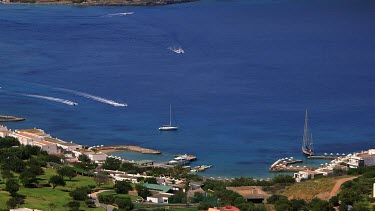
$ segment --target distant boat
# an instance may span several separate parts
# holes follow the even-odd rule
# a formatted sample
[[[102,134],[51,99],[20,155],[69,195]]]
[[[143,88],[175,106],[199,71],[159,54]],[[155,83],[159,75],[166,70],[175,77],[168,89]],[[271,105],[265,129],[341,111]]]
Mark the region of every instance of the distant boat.
[[[184,54],[185,52],[181,47],[177,48],[173,47],[174,48],[171,47],[169,48],[168,49],[178,54]]]
[[[160,127],[159,128],[160,131],[168,131],[177,130],[178,128],[177,126],[173,126],[172,123],[172,115],[171,104],[170,107],[170,120],[169,125],[163,125]]]
[[[308,112],[306,108],[305,121],[304,132],[303,137],[302,152],[306,155],[310,156],[314,155],[313,145],[312,134],[309,134],[308,121]]]

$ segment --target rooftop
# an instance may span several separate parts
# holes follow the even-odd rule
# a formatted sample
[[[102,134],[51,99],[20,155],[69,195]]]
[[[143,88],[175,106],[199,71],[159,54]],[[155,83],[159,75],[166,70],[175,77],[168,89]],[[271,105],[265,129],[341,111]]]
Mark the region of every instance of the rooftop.
[[[53,143],[41,140],[36,140],[38,141],[34,141],[33,144],[47,145],[50,145],[55,143]]]
[[[34,128],[35,129],[24,129],[16,130],[20,132],[25,132],[34,134],[40,136],[48,136],[48,134],[46,134],[43,130]]]
[[[163,185],[154,184],[144,183],[143,186],[149,189],[153,190],[157,190],[165,193],[169,191],[171,189],[172,189],[173,186],[169,186]]]

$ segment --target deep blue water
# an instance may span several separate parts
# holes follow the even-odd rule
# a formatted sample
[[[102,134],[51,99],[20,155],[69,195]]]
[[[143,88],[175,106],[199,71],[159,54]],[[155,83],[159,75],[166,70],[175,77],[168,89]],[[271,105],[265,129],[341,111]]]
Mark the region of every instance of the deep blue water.
[[[199,2],[158,7],[96,7],[13,5],[0,5],[0,113],[25,117],[28,121],[5,124],[11,128],[39,127],[61,139],[89,145],[133,144],[160,150],[169,155],[184,153],[197,155],[199,160],[195,164],[210,164],[214,166],[205,173],[209,176],[244,176],[267,177],[269,165],[279,158],[287,156],[301,157],[300,149],[303,130],[305,108],[309,108],[311,127],[317,152],[352,152],[375,147],[375,111],[375,2],[370,0],[358,1],[339,0],[291,1],[203,0]],[[84,92],[103,97],[122,103],[128,103],[129,107],[116,107],[55,89],[64,88]],[[180,130],[176,132],[159,132],[157,127],[168,122],[169,104],[173,104],[173,113]],[[35,94],[67,99],[80,104],[75,106],[29,97],[20,94]],[[182,47],[186,54],[176,54],[167,49],[172,46]],[[132,11],[135,14],[123,16],[108,15]]]

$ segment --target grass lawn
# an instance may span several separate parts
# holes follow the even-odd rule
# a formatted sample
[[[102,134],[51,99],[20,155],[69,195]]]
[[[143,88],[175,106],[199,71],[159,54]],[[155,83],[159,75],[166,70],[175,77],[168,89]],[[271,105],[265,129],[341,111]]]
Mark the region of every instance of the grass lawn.
[[[329,198],[329,194],[335,184],[339,179],[347,177],[348,176],[343,176],[339,177],[335,177],[333,178],[325,177],[319,178],[312,180],[308,180],[300,183],[296,183],[291,186],[285,190],[281,192],[281,194],[287,196],[289,199],[296,198],[307,200],[310,200],[316,197],[320,198],[324,200],[328,200]]]
[[[68,178],[64,178],[66,181],[66,187],[57,186],[54,190],[52,187],[34,188],[25,188],[21,186],[18,194],[25,196],[25,203],[20,207],[25,207],[43,210],[49,210],[49,203],[53,202],[56,206],[55,210],[65,210],[64,205],[73,199],[69,195],[69,191],[73,190],[75,187],[91,185],[95,185],[95,180],[91,177],[79,176],[72,178],[72,181],[69,181]],[[44,175],[38,176],[39,180],[39,184],[47,184],[50,177],[57,174],[55,169],[48,168],[44,169],[45,173]],[[6,209],[6,202],[9,198],[9,193],[5,191],[0,191],[0,208]],[[104,211],[104,208],[87,208],[84,202],[81,202],[80,210]],[[0,188],[5,188],[5,184],[1,184]]]
[[[111,195],[121,197],[131,197],[129,198],[133,201],[136,201],[138,199],[142,199],[141,197],[129,195],[130,194],[118,194],[113,190],[109,191],[106,191],[99,194],[100,195]]]

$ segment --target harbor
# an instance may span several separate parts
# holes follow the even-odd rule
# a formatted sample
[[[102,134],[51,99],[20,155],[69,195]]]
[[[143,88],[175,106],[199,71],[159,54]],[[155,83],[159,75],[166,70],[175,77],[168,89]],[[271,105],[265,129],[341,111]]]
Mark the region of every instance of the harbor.
[[[296,172],[309,169],[307,166],[293,166],[292,164],[300,163],[304,162],[301,160],[295,159],[292,157],[285,157],[287,158],[283,158],[279,159],[270,166],[269,171],[272,172]]]

